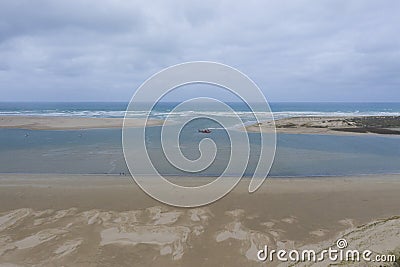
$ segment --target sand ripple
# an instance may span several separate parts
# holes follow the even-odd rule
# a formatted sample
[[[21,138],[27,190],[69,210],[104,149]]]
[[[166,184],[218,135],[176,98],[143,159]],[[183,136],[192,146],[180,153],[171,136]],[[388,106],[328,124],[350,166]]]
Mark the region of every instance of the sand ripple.
[[[332,246],[339,237],[349,240],[350,248],[369,249],[377,253],[387,253],[394,250],[400,250],[400,216],[376,221],[358,227],[354,227],[354,221],[347,219],[340,220],[336,224],[349,227],[346,231],[329,240],[309,245],[301,244],[291,240],[284,240],[288,232],[279,227],[297,227],[301,222],[298,218],[290,216],[268,221],[262,221],[256,216],[248,216],[244,210],[239,209],[228,211],[216,218],[209,208],[179,209],[163,206],[155,206],[146,209],[123,211],[107,211],[94,209],[81,211],[74,208],[62,210],[44,210],[20,209],[0,214],[0,266],[7,264],[26,266],[36,265],[43,266],[77,266],[110,266],[109,261],[116,255],[137,260],[135,265],[142,266],[143,262],[153,261],[168,262],[181,261],[175,264],[182,266],[186,256],[196,252],[196,246],[203,246],[209,250],[224,251],[229,247],[229,253],[237,257],[240,263],[246,262],[257,266],[257,251],[267,245],[272,249],[314,249],[318,251]],[[315,240],[321,240],[322,237],[331,238],[332,234],[326,230],[318,228],[306,233]]]
[[[34,264],[46,265],[57,262],[61,265],[64,261],[73,262],[80,249],[90,248],[105,252],[115,247],[128,247],[133,248],[139,245],[150,246],[158,251],[159,256],[168,257],[172,260],[180,260],[189,247],[192,240],[202,235],[212,214],[207,208],[176,210],[157,206],[142,210],[135,210],[119,212],[113,211],[90,210],[80,212],[74,208],[56,211],[52,210],[35,211],[31,209],[20,209],[0,214],[0,255],[9,261],[0,260],[0,265],[11,262],[18,264]],[[16,227],[22,229],[21,233],[15,232]],[[28,263],[20,259],[29,259]],[[34,252],[40,247],[39,253]],[[11,259],[19,259],[14,262]]]

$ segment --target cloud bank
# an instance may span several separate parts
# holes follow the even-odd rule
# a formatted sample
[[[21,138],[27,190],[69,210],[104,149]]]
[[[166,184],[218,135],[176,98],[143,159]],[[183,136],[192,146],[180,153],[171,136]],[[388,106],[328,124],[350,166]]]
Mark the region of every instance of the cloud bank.
[[[210,60],[232,65],[250,76],[261,88],[270,101],[400,101],[400,35],[398,30],[400,23],[400,1],[394,1],[198,1],[121,1],[115,0],[95,1],[6,0],[0,2],[0,101],[128,101],[134,91],[143,81],[156,72],[170,65],[193,60]]]

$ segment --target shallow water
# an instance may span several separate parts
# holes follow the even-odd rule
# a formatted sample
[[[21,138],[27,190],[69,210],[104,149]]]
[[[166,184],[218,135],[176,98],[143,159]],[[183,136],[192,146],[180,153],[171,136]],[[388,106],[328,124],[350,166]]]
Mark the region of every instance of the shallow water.
[[[121,129],[105,129],[62,131],[35,131],[19,129],[0,129],[0,173],[102,173],[111,174],[128,173],[122,151],[121,136]],[[392,136],[388,137],[371,135],[356,136],[308,135],[278,134],[276,157],[270,173],[271,176],[325,176],[388,173],[400,173],[400,138]],[[181,133],[180,144],[183,154],[192,160],[199,156],[198,145],[199,141],[205,137],[213,139],[217,145],[218,150],[216,159],[210,167],[203,171],[193,175],[219,175],[225,168],[229,158],[230,150],[226,132],[222,130],[214,130],[210,135],[203,135],[197,132],[197,125],[193,125]],[[150,127],[146,137],[150,158],[161,173],[171,175],[189,175],[168,164],[160,148],[159,136],[161,127]],[[252,152],[245,175],[251,175],[257,163],[260,139],[258,134],[252,132],[249,136]]]

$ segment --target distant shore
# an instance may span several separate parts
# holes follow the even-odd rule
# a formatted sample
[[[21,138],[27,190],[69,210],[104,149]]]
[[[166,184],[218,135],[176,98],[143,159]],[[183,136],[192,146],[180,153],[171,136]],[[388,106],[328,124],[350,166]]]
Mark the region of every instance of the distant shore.
[[[329,117],[295,117],[275,120],[276,133],[300,134],[372,134],[395,135],[400,135],[400,116],[371,116],[349,117]],[[271,132],[273,125],[271,122],[263,122],[263,123],[251,125],[246,127],[246,130],[250,132]]]
[[[276,133],[299,134],[326,134],[339,135],[370,134],[393,135],[400,135],[400,116],[371,116],[349,117],[330,117],[317,116],[313,117],[294,117],[275,120]],[[0,128],[39,130],[68,130],[106,128],[122,128],[123,122],[123,118],[100,118],[56,116],[0,116]],[[153,119],[148,120],[137,118],[130,118],[125,121],[125,125],[132,127],[143,127],[145,122],[147,126],[159,126],[163,124],[163,120]],[[245,127],[248,132],[272,132],[274,125],[270,122],[265,122],[251,125]]]
[[[123,118],[97,118],[75,117],[71,117],[63,116],[59,117],[51,116],[0,116],[0,128],[28,129],[31,130],[70,130],[85,129],[108,128],[122,128],[123,124]],[[153,126],[162,125],[163,121],[161,120],[148,120],[142,119],[130,118],[125,121],[125,124],[129,127],[142,127],[146,122],[146,126]]]

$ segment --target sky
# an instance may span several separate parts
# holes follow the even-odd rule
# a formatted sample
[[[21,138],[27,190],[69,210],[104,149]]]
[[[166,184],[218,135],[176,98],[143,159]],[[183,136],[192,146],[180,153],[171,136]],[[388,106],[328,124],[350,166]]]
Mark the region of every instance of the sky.
[[[269,101],[365,101],[372,102],[381,101],[400,102],[400,1],[394,0],[376,1],[363,0],[311,1],[251,1],[173,1],[71,0],[1,0],[0,5],[0,101],[128,101],[138,86],[152,75],[166,67],[188,61],[215,61],[230,65],[245,73],[259,86]]]

